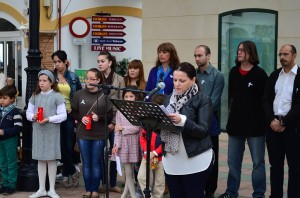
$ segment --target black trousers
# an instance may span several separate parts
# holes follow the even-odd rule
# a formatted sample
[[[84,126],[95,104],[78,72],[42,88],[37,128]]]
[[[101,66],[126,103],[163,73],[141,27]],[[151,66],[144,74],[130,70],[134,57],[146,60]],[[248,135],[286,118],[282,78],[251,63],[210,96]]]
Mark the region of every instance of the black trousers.
[[[285,131],[280,133],[275,132],[270,129],[267,131],[266,140],[268,153],[269,157],[270,167],[270,171],[271,193],[270,198],[282,198],[283,196],[284,167],[284,161],[286,156],[288,167],[288,198],[299,198],[300,196],[299,190],[300,186],[300,133],[297,129],[287,127]]]
[[[209,174],[210,174],[212,167],[212,161],[211,163],[207,169],[201,172],[185,175],[170,175],[166,173],[165,174],[165,178],[169,189],[170,197],[171,198],[204,198],[204,188]]]
[[[217,136],[211,136],[211,140],[213,145],[213,149],[215,157],[214,160],[215,160],[213,166],[212,165],[212,170],[207,180],[205,188],[205,192],[208,193],[215,193],[216,189],[217,189],[218,177],[218,166],[219,146],[219,135],[215,135]]]

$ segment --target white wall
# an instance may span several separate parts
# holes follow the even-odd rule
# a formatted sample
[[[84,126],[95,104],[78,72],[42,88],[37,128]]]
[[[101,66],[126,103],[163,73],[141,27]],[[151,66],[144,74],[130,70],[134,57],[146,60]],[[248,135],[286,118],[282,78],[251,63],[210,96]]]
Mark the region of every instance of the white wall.
[[[143,0],[143,19],[142,42],[143,44],[142,57],[145,68],[146,76],[151,68],[154,64],[157,56],[156,49],[159,44],[165,42],[169,42],[173,43],[177,50],[181,62],[187,61],[195,65],[193,56],[194,48],[200,44],[206,44],[211,48],[212,54],[211,62],[214,66],[218,65],[218,20],[219,14],[233,10],[239,9],[254,8],[268,9],[278,11],[278,47],[285,43],[290,43],[294,44],[300,50],[300,41],[299,37],[300,27],[298,24],[300,7],[300,0],[287,0],[283,1],[275,0],[254,0],[250,1],[232,0],[184,0],[186,1],[178,0]]]
[[[121,16],[127,19],[123,24],[127,27],[123,31],[127,34],[123,37],[119,37],[125,39],[127,43],[121,44],[127,49],[123,52],[111,52],[115,57],[116,55],[117,60],[121,60],[124,58],[137,59],[141,59],[142,55],[142,41],[141,37],[142,25],[142,19],[140,18],[125,16]],[[73,43],[74,38],[71,34],[67,25],[62,28],[62,49],[66,51],[68,55],[68,57],[71,61],[71,71],[79,66],[78,51],[78,46]],[[82,45],[82,53],[81,57],[82,61],[82,68],[88,68],[97,67],[97,55],[100,53],[97,51],[91,51],[92,39],[91,33],[86,36],[86,43]],[[89,22],[91,23],[91,19],[89,18]],[[109,38],[111,37],[106,37]]]

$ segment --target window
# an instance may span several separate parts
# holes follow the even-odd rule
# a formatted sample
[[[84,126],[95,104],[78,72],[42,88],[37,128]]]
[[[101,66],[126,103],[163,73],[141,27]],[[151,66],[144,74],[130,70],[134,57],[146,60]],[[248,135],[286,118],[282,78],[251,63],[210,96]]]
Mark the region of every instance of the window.
[[[224,75],[225,79],[225,85],[222,97],[221,114],[221,128],[225,131],[228,117],[228,110],[229,106],[228,95],[228,75],[231,68],[235,66],[236,50],[240,41],[249,40],[253,41],[256,45],[258,52],[260,62],[259,66],[265,70],[268,75],[276,68],[277,60],[277,32],[278,14],[276,11],[261,9],[244,9],[242,10],[237,10],[219,14],[219,61],[220,69]]]

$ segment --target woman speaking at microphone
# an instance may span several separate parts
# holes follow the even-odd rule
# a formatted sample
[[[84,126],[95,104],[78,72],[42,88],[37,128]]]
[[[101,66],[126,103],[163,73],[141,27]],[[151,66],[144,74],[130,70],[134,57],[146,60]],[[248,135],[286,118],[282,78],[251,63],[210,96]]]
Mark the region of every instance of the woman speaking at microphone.
[[[202,94],[198,88],[196,81],[196,72],[194,66],[185,62],[180,64],[178,68],[174,70],[173,83],[174,81],[174,88],[173,93],[166,98],[164,105],[169,112],[168,117],[175,125],[182,127],[180,133],[175,133],[171,131],[161,130],[161,138],[164,143],[165,141],[165,154],[162,160],[170,194],[170,198],[204,198],[204,187],[213,163],[213,153],[211,140],[208,134],[212,118],[212,104],[210,98]]]

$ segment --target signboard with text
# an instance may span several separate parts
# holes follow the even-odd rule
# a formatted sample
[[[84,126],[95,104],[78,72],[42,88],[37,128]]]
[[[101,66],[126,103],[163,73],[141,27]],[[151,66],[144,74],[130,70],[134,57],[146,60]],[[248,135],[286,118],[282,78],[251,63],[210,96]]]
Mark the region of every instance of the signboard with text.
[[[127,42],[125,41],[127,40],[120,38],[125,36],[126,34],[123,30],[127,27],[122,23],[127,20],[123,17],[107,16],[92,16],[92,22],[91,26],[93,31],[92,32],[92,43],[91,50],[94,51],[103,51],[118,52],[122,52],[126,50],[126,48],[121,45]],[[117,37],[118,38],[113,38],[113,37]]]
[[[91,48],[92,51],[103,51],[118,52],[122,52],[126,50],[126,48],[122,46],[108,46],[104,45],[106,46],[102,45],[92,45]]]

